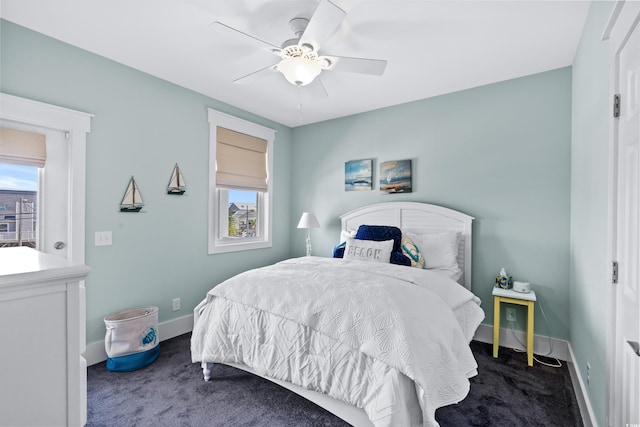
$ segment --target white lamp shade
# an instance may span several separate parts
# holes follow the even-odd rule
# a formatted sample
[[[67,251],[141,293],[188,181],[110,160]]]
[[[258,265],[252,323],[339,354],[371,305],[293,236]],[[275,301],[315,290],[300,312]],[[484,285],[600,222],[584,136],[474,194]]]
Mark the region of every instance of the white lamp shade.
[[[286,57],[277,66],[278,70],[282,73],[289,82],[297,86],[303,86],[312,82],[321,72],[321,66],[316,61],[302,57]]]
[[[317,228],[321,227],[316,217],[313,213],[308,212],[304,212],[301,217],[299,222],[297,226],[297,228],[309,229],[310,228]]]

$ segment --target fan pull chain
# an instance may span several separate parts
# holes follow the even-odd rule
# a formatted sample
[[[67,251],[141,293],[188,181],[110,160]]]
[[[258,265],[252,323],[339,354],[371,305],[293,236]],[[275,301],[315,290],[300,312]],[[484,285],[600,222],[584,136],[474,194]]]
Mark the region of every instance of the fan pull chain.
[[[302,122],[302,111],[301,92],[300,87],[299,85],[297,89],[298,103],[297,107],[299,119],[299,124],[303,123]]]

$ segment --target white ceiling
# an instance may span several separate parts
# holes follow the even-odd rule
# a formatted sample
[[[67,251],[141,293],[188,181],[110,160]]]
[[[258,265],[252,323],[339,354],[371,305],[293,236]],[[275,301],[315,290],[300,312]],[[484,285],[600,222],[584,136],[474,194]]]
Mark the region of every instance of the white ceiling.
[[[0,14],[2,18],[240,108],[291,127],[354,114],[572,65],[590,1],[522,1],[332,0],[347,13],[339,29],[320,47],[320,53],[341,56],[386,59],[388,63],[383,77],[324,70],[320,77],[329,96],[322,98],[312,97],[305,87],[298,89],[276,73],[248,85],[233,83],[234,79],[278,62],[279,58],[241,37],[234,37],[211,23],[218,21],[277,45],[294,36],[287,22],[294,17],[311,17],[320,0],[54,0],[0,0]]]

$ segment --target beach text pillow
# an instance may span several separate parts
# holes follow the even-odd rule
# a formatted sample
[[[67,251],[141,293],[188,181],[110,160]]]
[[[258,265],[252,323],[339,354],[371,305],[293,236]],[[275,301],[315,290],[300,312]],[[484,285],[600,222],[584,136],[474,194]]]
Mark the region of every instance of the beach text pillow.
[[[393,248],[394,242],[393,240],[380,241],[366,240],[362,240],[349,237],[347,239],[343,258],[368,261],[389,263],[391,254]]]

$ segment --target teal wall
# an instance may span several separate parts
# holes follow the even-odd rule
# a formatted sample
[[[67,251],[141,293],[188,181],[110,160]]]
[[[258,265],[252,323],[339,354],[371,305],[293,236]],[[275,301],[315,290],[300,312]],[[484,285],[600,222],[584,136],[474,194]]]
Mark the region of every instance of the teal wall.
[[[485,323],[493,324],[493,304],[491,293],[496,274],[502,266],[517,280],[530,281],[538,296],[536,333],[563,339],[569,339],[569,268],[570,156],[571,130],[571,67],[343,118],[293,129],[292,214],[295,220],[305,210],[315,211],[322,228],[311,230],[314,254],[328,257],[339,239],[339,216],[352,209],[371,203],[394,201],[420,201],[446,206],[474,216],[473,265],[473,290],[481,299],[486,314]],[[373,158],[375,182],[380,161],[412,159],[413,193],[399,195],[382,195],[377,184],[372,192],[344,192],[344,161]],[[304,255],[304,230],[295,230],[291,235],[294,254]],[[525,311],[518,308],[518,329],[525,328]],[[548,323],[542,320],[540,305],[544,308]]]
[[[608,142],[609,122],[612,108],[609,93],[609,44],[600,40],[614,3],[610,2],[593,2],[591,6],[573,66],[572,137],[571,151],[572,161],[571,192],[570,285],[570,341],[583,382],[587,386],[586,371],[587,362],[591,365],[591,379],[587,390],[598,424],[605,425],[606,403],[606,335],[608,291],[610,287],[607,262]]]
[[[175,85],[5,21],[1,21],[1,92],[95,114],[87,143],[86,263],[94,269],[87,280],[87,343],[104,340],[104,316],[114,311],[139,305],[158,305],[160,322],[192,313],[193,308],[213,285],[238,272],[286,258],[289,254],[290,230],[291,133],[290,129]],[[207,106],[276,129],[274,169],[275,173],[273,248],[243,253],[207,255],[208,199],[208,135]],[[142,213],[119,213],[118,206],[131,175],[135,175],[146,203]],[[165,191],[173,166],[178,161],[189,187],[184,196],[168,196]],[[94,231],[113,231],[113,246],[94,247]],[[171,312],[171,299],[182,298],[182,310]]]

